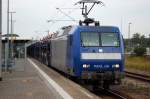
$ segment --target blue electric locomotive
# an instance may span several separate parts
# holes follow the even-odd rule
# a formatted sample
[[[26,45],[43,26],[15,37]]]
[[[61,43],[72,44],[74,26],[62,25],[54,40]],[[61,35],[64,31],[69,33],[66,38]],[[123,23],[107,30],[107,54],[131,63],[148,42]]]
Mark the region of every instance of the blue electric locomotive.
[[[123,39],[121,34],[118,28],[113,26],[69,26],[63,28],[57,37],[53,38],[48,42],[52,45],[50,45],[50,53],[51,57],[49,62],[51,66],[61,71],[73,76],[83,79],[91,79],[110,82],[110,84],[121,81],[121,78],[123,74],[124,64],[124,50]]]
[[[67,26],[60,29],[55,36],[47,40],[46,42],[42,43],[40,42],[33,45],[28,48],[30,56],[39,57],[38,59],[47,65],[48,65],[61,71],[71,76],[89,81],[90,80],[98,82],[97,84],[103,84],[103,88],[108,88],[110,84],[113,84],[120,83],[123,76],[124,70],[124,45],[122,35],[120,32],[118,27],[112,26],[101,26],[100,27],[99,22],[94,21],[93,19],[87,18],[88,13],[86,12],[87,10],[87,6],[86,8],[85,3],[92,3],[90,2],[92,1],[88,2],[85,0],[79,2],[79,3],[83,3],[83,6],[82,10],[86,10],[81,13],[85,16],[85,20],[79,22],[79,25],[75,26]],[[93,5],[95,5],[95,3],[101,3],[101,2],[94,0]],[[95,25],[90,25],[91,23],[95,23]]]

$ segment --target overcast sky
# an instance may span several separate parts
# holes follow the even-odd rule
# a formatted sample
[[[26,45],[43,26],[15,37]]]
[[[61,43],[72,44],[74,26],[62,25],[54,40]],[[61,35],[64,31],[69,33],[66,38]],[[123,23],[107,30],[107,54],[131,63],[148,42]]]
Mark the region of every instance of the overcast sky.
[[[33,37],[34,39],[38,39],[43,37],[43,36],[47,34],[46,30],[50,30],[52,32],[56,31],[58,29],[63,26],[71,24],[78,24],[74,22],[59,22],[51,23],[53,22],[48,23],[47,20],[49,19],[56,20],[54,19],[59,20],[63,19],[70,20],[70,19],[57,10],[56,11],[56,7],[63,8],[79,8],[79,6],[74,6],[74,5],[78,0],[10,0],[10,11],[14,11],[17,12],[13,15],[13,19],[16,21],[14,26],[15,30],[14,29],[15,33],[20,35],[22,39],[23,38],[27,38],[31,39]],[[96,5],[94,9],[92,11],[89,16],[96,19],[100,21],[101,25],[109,25],[118,26],[122,31],[123,36],[127,38],[128,32],[128,23],[131,22],[131,32],[132,34],[138,32],[143,34],[147,36],[150,34],[150,0],[100,0],[105,3],[105,7],[103,7]],[[61,9],[66,13],[67,13],[72,17],[77,20],[82,19],[81,12],[81,10],[77,9]],[[7,16],[7,0],[2,0],[3,2],[3,33],[5,34],[7,29],[6,28],[7,24],[6,20]]]

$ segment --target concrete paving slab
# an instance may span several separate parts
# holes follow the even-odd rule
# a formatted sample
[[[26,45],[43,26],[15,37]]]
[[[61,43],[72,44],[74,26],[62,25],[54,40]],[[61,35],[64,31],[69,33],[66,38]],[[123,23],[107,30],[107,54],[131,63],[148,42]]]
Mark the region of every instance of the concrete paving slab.
[[[0,82],[0,99],[61,99],[63,98],[59,95],[57,93],[53,88],[49,88],[46,84],[44,80],[40,77],[36,70],[27,60],[23,59],[18,59],[20,60],[16,60],[16,64],[15,67],[13,67],[12,73],[3,73],[3,80],[4,81]]]

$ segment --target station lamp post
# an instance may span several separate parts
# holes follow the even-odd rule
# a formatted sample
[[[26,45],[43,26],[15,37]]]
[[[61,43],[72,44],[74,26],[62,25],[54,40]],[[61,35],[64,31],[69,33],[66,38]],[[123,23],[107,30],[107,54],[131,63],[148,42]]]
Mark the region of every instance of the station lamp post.
[[[131,48],[131,36],[130,38],[131,32],[130,34],[131,30],[131,24],[133,23],[129,22],[128,25],[128,45],[130,50]]]
[[[13,19],[13,14],[17,12],[9,12],[11,16],[11,35],[13,32],[13,23],[16,21],[14,20]]]
[[[14,59],[13,58],[13,31],[14,33],[13,29],[14,25],[13,23],[15,22],[13,19],[13,14],[17,12],[9,12],[11,16],[11,42],[10,46],[11,44],[10,53],[10,58]]]
[[[9,10],[10,4],[9,6],[10,2],[11,1],[7,0],[7,38],[6,36],[7,40],[7,41],[5,49],[5,71],[7,71],[7,69],[10,64],[9,65],[10,59],[8,58],[12,58],[9,56],[12,56],[9,49],[11,48],[9,48],[10,44],[9,39],[9,34],[10,30],[9,32],[10,27],[8,26],[10,26],[9,21],[10,13],[11,15],[11,35],[12,33],[13,28],[12,30],[13,25],[12,14],[17,12],[10,12],[10,8]]]
[[[7,40],[7,41],[5,49],[5,71],[7,71],[7,68],[9,64],[8,61],[9,63],[9,2],[10,4],[9,0],[7,0],[7,38],[6,36]]]

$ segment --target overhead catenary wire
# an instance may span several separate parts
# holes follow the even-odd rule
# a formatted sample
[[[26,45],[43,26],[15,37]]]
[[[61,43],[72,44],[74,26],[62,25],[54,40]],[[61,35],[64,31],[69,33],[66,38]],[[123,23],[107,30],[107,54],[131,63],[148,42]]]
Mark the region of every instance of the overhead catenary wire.
[[[76,20],[72,17],[67,14],[68,13],[63,12],[60,8],[56,8],[57,10],[66,16],[71,19],[71,20],[76,22]]]
[[[68,22],[70,21],[70,22],[72,21],[72,22],[78,23],[80,21],[73,18],[73,17],[69,16],[69,14],[71,14],[73,11],[71,11],[69,13],[66,13],[60,9],[72,9],[72,10],[75,10],[80,8],[58,8],[57,6],[56,9],[57,11],[61,12],[64,15],[69,18],[69,19],[63,19],[64,17],[58,19],[49,19],[49,20],[47,20],[48,23],[51,22],[52,23],[50,27],[52,27],[52,25],[56,24],[58,22],[68,21]],[[69,20],[70,19],[70,20]]]

